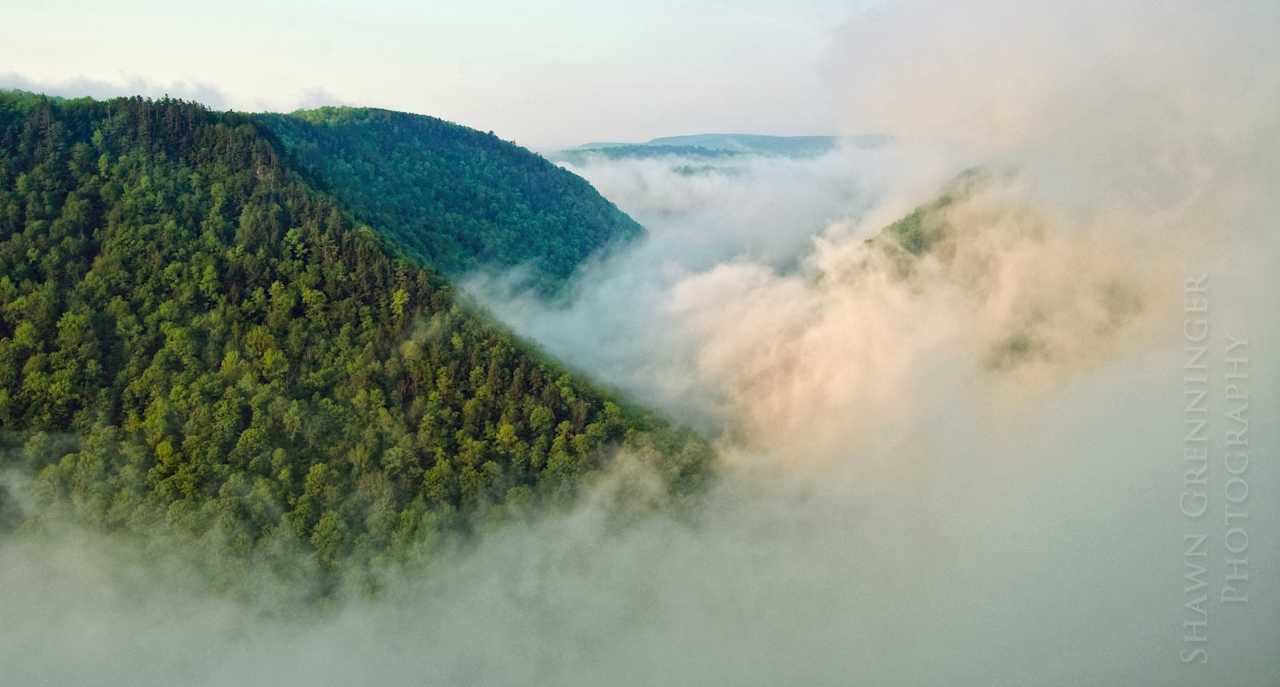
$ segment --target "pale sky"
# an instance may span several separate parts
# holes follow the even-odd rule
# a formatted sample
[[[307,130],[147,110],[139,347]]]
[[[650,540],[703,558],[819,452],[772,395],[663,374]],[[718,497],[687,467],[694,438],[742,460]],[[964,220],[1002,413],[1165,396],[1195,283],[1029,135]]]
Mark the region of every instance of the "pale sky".
[[[79,2],[68,0],[7,0],[0,12],[0,85],[61,94],[115,95],[130,92],[197,98],[216,108],[288,110],[321,104],[358,104],[431,114],[496,133],[530,147],[547,148],[598,140],[642,140],[661,135],[709,132],[796,134],[832,133],[836,127],[829,84],[830,41],[857,1],[841,0],[671,2],[667,0],[595,1],[586,0],[437,2],[386,1],[371,3],[318,0],[307,2],[256,2],[233,0],[184,4],[167,1]]]

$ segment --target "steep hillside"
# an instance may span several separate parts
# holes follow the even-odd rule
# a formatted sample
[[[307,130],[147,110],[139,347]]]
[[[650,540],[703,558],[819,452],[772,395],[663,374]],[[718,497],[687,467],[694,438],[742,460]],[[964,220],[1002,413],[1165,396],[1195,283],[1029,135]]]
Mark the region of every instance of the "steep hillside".
[[[390,251],[378,234],[357,224],[342,203],[306,184],[253,116],[211,113],[197,104],[166,100],[65,101],[0,92],[0,427],[0,464],[38,475],[36,494],[88,524],[204,541],[213,554],[242,556],[288,541],[326,562],[406,555],[442,532],[465,529],[479,517],[502,518],[573,488],[602,464],[609,446],[625,442],[641,451],[662,442],[666,474],[679,488],[695,484],[707,457],[701,442],[598,392],[459,303],[446,280]],[[475,159],[491,175],[520,175],[501,168],[505,148],[483,136]],[[14,522],[12,506],[0,495],[0,524]],[[452,155],[464,160],[463,133]]]
[[[915,208],[905,216],[886,226],[874,240],[879,241],[881,246],[887,249],[897,248],[917,258],[928,252],[951,233],[946,220],[946,210],[957,201],[967,199],[991,181],[991,172],[982,168],[972,168],[962,172],[943,186],[938,196],[926,203]]]
[[[282,141],[286,154],[310,182],[327,190],[358,218],[388,236],[411,255],[451,276],[477,267],[529,265],[540,283],[549,287],[568,276],[587,256],[615,242],[641,236],[643,229],[594,190],[587,182],[525,149],[488,134],[431,117],[374,109],[328,107],[286,115],[266,114],[254,116]]]

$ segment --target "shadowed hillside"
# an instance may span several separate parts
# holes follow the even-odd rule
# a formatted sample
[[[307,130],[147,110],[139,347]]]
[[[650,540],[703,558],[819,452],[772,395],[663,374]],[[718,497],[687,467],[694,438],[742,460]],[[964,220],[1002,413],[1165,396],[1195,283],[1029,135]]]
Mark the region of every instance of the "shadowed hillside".
[[[451,276],[479,267],[505,268],[528,265],[539,284],[549,289],[568,276],[588,256],[612,244],[641,236],[642,228],[594,190],[586,181],[525,149],[485,133],[430,117],[376,109],[328,107],[286,115],[266,114],[254,116],[282,141],[286,153],[308,180],[330,192],[359,218],[385,234],[411,255]]]

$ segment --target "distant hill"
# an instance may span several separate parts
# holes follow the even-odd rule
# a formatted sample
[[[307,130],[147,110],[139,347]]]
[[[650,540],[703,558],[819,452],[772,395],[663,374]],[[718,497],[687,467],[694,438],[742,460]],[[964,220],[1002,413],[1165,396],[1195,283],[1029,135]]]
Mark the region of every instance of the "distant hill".
[[[800,158],[817,157],[832,151],[841,144],[864,148],[874,148],[889,142],[889,137],[872,135],[855,137],[817,136],[778,136],[747,134],[697,134],[655,138],[643,143],[597,142],[559,151],[554,157],[572,162],[584,160],[591,156],[613,159],[672,157],[721,157],[737,155],[749,155]]]
[[[326,107],[289,114],[259,114],[252,117],[278,138],[290,163],[312,184],[332,194],[360,219],[393,240],[403,251],[448,275],[457,275],[478,267],[530,266],[545,286],[553,287],[593,253],[640,236],[644,230],[582,179],[536,154],[492,135],[432,117],[370,108]]]
[[[371,111],[334,111],[296,117],[214,113],[194,103],[133,97],[100,102],[0,92],[0,468],[32,474],[40,505],[31,515],[66,513],[84,525],[185,543],[233,582],[241,571],[232,561],[293,551],[337,570],[348,562],[426,554],[440,537],[513,516],[569,493],[606,463],[612,446],[627,445],[651,459],[678,487],[696,484],[710,454],[699,439],[594,387],[458,300],[448,279],[402,254],[391,219],[431,199],[414,231],[429,232],[434,217],[456,229],[499,231],[520,216],[549,232],[557,217],[600,222],[595,229],[635,228],[577,178],[492,137],[424,118]],[[377,191],[354,188],[359,174],[370,174],[369,188],[399,194],[384,215],[374,206]],[[0,528],[17,527],[11,501],[0,484]],[[530,256],[565,231],[531,236],[521,249]],[[433,179],[444,188],[403,189],[409,178]],[[519,242],[502,234],[489,245],[514,249]],[[417,158],[409,152],[432,141],[441,146]],[[388,223],[379,231],[364,226],[369,217]],[[392,157],[386,165],[372,158],[381,149]],[[377,176],[406,167],[405,177]],[[311,181],[332,179],[328,192]]]
[[[840,140],[835,136],[774,136],[747,134],[699,134],[674,136],[653,139],[647,143],[653,146],[669,146],[673,145],[702,147],[707,149],[739,153],[793,157],[815,157],[829,152],[835,148]]]
[[[600,148],[584,147],[560,151],[554,155],[554,159],[566,161],[575,164],[581,164],[594,157],[612,160],[633,159],[677,158],[721,159],[732,158],[742,155],[738,151],[720,150],[688,145],[611,144]]]

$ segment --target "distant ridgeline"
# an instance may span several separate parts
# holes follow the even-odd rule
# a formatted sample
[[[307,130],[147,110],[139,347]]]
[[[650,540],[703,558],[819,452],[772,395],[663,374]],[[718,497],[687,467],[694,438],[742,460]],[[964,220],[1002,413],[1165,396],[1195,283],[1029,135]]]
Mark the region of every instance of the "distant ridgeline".
[[[678,146],[665,146],[642,144],[610,144],[597,147],[588,146],[560,151],[554,155],[555,159],[564,161],[577,165],[583,164],[593,157],[611,160],[636,159],[671,158],[719,159],[740,156],[739,152],[684,145]]]
[[[397,254],[386,235],[455,271],[491,259],[513,264],[549,251],[557,275],[613,236],[640,231],[585,183],[496,138],[427,118],[364,110],[325,110],[293,117],[213,113],[196,104],[165,99],[64,100],[0,91],[0,428],[0,469],[34,473],[40,513],[69,513],[85,524],[203,542],[210,556],[243,556],[288,542],[333,569],[337,562],[409,555],[440,534],[466,530],[566,495],[602,466],[610,446],[624,444],[652,460],[678,491],[696,486],[709,455],[702,440],[610,397],[556,365],[456,299],[446,279]],[[39,527],[40,516],[18,524],[12,496],[0,488],[0,527]],[[472,231],[481,233],[475,244],[453,240]],[[383,234],[360,226],[359,220],[377,223]],[[319,174],[329,193],[312,185]]]
[[[862,148],[873,148],[886,144],[890,138],[874,135],[851,137],[819,136],[778,136],[747,134],[696,134],[656,138],[644,143],[595,142],[556,152],[554,158],[581,165],[592,157],[610,160],[660,158],[718,159],[745,156],[781,157],[800,159],[818,157],[834,150],[842,144]]]
[[[479,267],[532,267],[534,282],[550,291],[590,255],[617,242],[639,237],[644,230],[581,178],[520,147],[485,133],[430,117],[376,109],[329,107],[287,114],[252,115],[280,139],[288,159],[311,184],[330,193],[359,219],[391,238],[406,252],[451,276]]]

